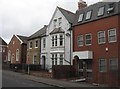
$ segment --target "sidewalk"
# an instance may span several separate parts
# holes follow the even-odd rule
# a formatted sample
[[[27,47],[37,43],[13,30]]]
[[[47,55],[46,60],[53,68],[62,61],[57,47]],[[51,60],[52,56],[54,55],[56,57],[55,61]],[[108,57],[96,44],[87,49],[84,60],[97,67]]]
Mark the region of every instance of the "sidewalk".
[[[59,80],[55,79],[47,78],[37,77],[35,76],[22,73],[15,72],[11,71],[5,71],[13,74],[15,75],[13,76],[21,76],[21,74],[23,78],[28,79],[32,81],[41,83],[53,86],[58,87],[63,87],[61,88],[68,87],[99,87],[97,86],[93,86],[92,84],[80,83],[74,83],[70,81]]]

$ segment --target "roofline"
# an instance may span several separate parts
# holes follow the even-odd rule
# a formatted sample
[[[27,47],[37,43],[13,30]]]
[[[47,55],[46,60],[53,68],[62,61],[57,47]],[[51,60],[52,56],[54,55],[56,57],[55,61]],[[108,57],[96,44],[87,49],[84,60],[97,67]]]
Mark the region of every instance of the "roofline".
[[[21,42],[20,44],[24,43],[23,42],[17,35],[15,35],[17,39]]]

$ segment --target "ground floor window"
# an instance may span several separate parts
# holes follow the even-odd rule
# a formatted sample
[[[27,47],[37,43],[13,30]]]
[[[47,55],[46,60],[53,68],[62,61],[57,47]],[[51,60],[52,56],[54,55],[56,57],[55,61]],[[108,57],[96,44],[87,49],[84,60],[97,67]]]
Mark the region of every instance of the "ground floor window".
[[[99,71],[102,72],[106,72],[107,71],[107,67],[106,69],[107,66],[106,63],[106,59],[102,58],[103,59],[99,59]]]
[[[33,57],[33,64],[37,64],[37,56],[35,54]]]
[[[112,58],[110,59],[109,60],[109,69],[112,70],[118,70],[118,59],[116,58]]]

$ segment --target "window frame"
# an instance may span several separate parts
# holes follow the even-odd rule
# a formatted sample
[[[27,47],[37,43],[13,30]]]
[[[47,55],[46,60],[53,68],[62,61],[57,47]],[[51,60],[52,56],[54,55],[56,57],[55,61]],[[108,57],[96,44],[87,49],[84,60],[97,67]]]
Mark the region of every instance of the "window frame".
[[[116,28],[112,28],[108,30],[108,42],[111,43],[117,42],[117,34],[116,30],[117,32]],[[113,30],[115,31],[114,37],[115,35],[115,41],[110,41],[110,31],[114,31]],[[113,35],[112,34],[112,36],[113,36]]]
[[[31,40],[29,43],[29,49],[32,49],[33,44]]]
[[[62,46],[63,46],[64,42],[64,36],[60,34],[59,37],[59,45]]]
[[[79,15],[78,22],[82,22],[83,20],[84,14],[82,13]]]
[[[109,61],[109,70],[111,71],[118,70],[118,62],[118,58],[110,58]],[[112,65],[114,64],[111,64],[111,61],[114,61],[112,60],[116,61],[116,64]],[[117,69],[112,68],[114,67],[117,68]]]
[[[62,21],[62,17],[59,17],[58,19],[58,23],[59,27],[61,27]]]
[[[46,38],[43,38],[43,48],[46,48]]]
[[[81,33],[80,35],[78,35],[77,39],[77,43],[78,47],[82,47],[84,44],[84,37]],[[81,38],[78,37],[81,37],[82,35],[82,40],[78,40]],[[82,45],[79,44],[82,42]]]
[[[16,49],[16,61],[19,61],[19,49]]]
[[[101,6],[101,7],[99,7],[98,14],[97,15],[99,17],[99,16],[103,16],[105,12],[105,6]],[[102,11],[102,12],[101,12]],[[101,14],[102,13],[102,14]]]
[[[85,33],[85,45],[88,46],[92,45],[92,38],[92,34],[90,33],[86,34]],[[90,35],[91,37],[91,38],[87,39],[86,38],[87,35]],[[86,41],[91,41],[91,43],[90,44],[86,44],[87,42]]]
[[[86,19],[87,20],[91,19],[92,15],[92,10],[88,10],[90,11],[87,11],[85,20]]]
[[[62,54],[60,54],[60,58],[59,59],[60,63],[58,64],[63,65],[64,55]]]
[[[98,34],[98,44],[105,44],[106,42],[106,36],[105,31],[99,31]],[[100,37],[99,38],[99,33],[102,33],[100,32],[104,32],[104,37]],[[103,38],[104,38],[104,42],[100,42],[100,39]]]
[[[38,40],[35,40],[35,48],[38,48]]]
[[[53,27],[56,28],[57,26],[57,19],[54,19],[53,22]]]
[[[104,58],[100,58],[99,61],[99,72],[107,72],[107,60]],[[104,66],[101,62],[101,59],[103,62],[103,59],[105,63]],[[101,67],[105,68],[103,71],[101,68]],[[102,65],[101,66],[101,64],[102,64]]]

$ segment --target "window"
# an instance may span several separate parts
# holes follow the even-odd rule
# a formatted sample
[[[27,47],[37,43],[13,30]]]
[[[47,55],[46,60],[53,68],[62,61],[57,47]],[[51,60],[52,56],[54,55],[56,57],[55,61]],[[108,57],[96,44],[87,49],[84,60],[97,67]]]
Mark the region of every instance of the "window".
[[[57,24],[57,19],[55,19],[53,25],[54,23],[54,28],[56,28]]]
[[[10,61],[11,55],[11,51],[9,49],[8,54],[8,61]]]
[[[38,48],[38,40],[36,40],[35,43],[35,48]]]
[[[116,42],[116,29],[114,28],[109,30],[108,31],[108,37],[109,43]]]
[[[52,47],[54,47],[54,36],[52,36]]]
[[[47,47],[46,46],[46,40],[47,39],[43,38],[43,48]]]
[[[15,58],[15,56],[13,52],[12,57],[11,63],[13,63]]]
[[[61,17],[59,18],[58,19],[59,23],[59,27],[61,27],[62,21],[62,17]]]
[[[77,39],[78,41],[78,46],[83,46],[83,35],[79,35]]]
[[[107,69],[106,66],[107,68],[106,64],[106,60],[104,59],[99,59],[99,71],[102,72],[106,72]]]
[[[78,22],[81,22],[83,19],[83,14],[80,14],[79,17]]]
[[[51,57],[52,61],[52,65],[54,65],[54,54],[52,54],[52,59]]]
[[[63,54],[60,54],[60,65],[63,65]]]
[[[108,15],[109,13],[113,13],[114,11],[115,3],[111,3],[110,5],[109,3],[109,8],[107,10]]]
[[[86,20],[90,19],[92,14],[92,11],[88,11],[86,15]]]
[[[55,46],[57,46],[57,34],[55,37]]]
[[[0,47],[0,52],[2,52],[2,47]]]
[[[29,48],[32,49],[32,42],[29,43]]]
[[[57,65],[57,54],[55,54],[55,65]]]
[[[33,64],[37,64],[37,56],[35,54],[33,57]]]
[[[60,35],[60,46],[63,46],[63,35]]]
[[[102,6],[104,7],[100,7],[98,11],[98,16],[100,16],[104,14],[104,8],[106,7]]]
[[[92,43],[92,37],[91,32],[90,34],[86,34],[85,39],[86,42],[84,43],[87,45],[91,45]]]
[[[118,70],[118,62],[117,58],[113,58],[109,60],[109,66],[110,70]]]
[[[17,49],[16,52],[16,61],[19,61],[19,49]]]
[[[98,43],[100,44],[104,44],[105,42],[105,31],[99,31],[98,34]]]

